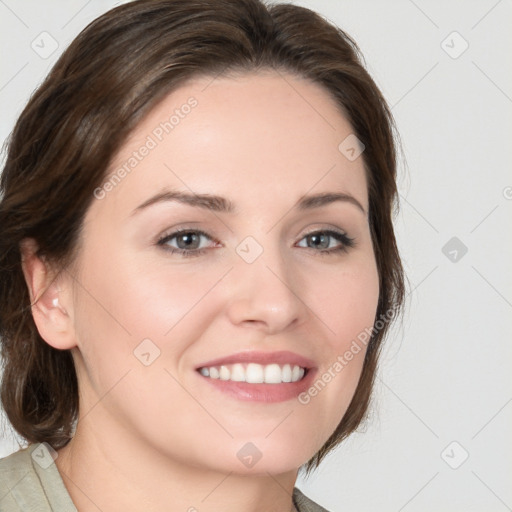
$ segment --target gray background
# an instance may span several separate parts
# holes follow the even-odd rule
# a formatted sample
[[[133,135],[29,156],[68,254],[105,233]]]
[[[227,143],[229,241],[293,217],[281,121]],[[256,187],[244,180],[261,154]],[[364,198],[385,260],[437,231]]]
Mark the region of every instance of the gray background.
[[[365,55],[367,66],[392,107],[402,139],[405,157],[401,164],[399,180],[401,211],[396,220],[399,244],[409,279],[406,320],[391,333],[384,351],[370,421],[333,453],[309,480],[299,479],[297,486],[332,512],[353,511],[512,511],[512,374],[512,274],[509,267],[512,250],[512,71],[510,53],[512,46],[512,2],[504,0],[458,1],[395,0],[391,1],[314,0],[293,2],[316,10],[353,36]],[[87,23],[117,3],[105,0],[31,1],[0,0],[0,140],[5,140],[32,91],[39,84],[61,52]],[[15,438],[3,418],[0,457],[17,450]],[[37,54],[52,49],[52,38],[59,46],[50,56]]]

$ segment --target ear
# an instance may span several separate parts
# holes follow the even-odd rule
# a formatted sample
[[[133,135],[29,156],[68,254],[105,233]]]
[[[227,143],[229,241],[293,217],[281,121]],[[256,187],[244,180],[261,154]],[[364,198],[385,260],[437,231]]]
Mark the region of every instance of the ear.
[[[40,336],[51,346],[59,350],[70,349],[76,346],[76,342],[72,319],[70,315],[72,311],[72,294],[69,280],[65,280],[62,272],[55,276],[45,258],[37,255],[38,246],[34,239],[26,238],[20,244],[20,248],[23,272],[30,296],[32,315]]]

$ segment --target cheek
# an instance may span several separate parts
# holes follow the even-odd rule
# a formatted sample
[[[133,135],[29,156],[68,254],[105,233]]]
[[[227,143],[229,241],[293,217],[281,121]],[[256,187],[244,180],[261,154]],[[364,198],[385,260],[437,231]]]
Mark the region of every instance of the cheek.
[[[93,409],[100,413],[93,405],[108,392],[108,399],[103,399],[102,403],[131,421],[139,421],[138,429],[147,429],[146,419],[151,418],[154,425],[169,425],[169,411],[162,405],[173,403],[182,408],[191,407],[190,398],[166,371],[177,376],[176,367],[192,341],[198,339],[211,321],[212,315],[206,297],[219,278],[219,272],[203,272],[200,279],[185,270],[183,266],[164,272],[156,266],[139,268],[136,262],[120,255],[109,259],[97,254],[84,259],[77,296],[78,310],[74,320],[81,354],[83,405],[85,411]],[[159,437],[156,430],[152,435]],[[200,416],[201,412],[193,412]]]
[[[311,308],[324,323],[331,348],[337,351],[344,351],[359,334],[372,327],[375,320],[379,296],[379,278],[375,261],[371,256],[341,268],[338,272],[327,271],[323,274],[317,273],[309,279],[307,285],[311,291],[306,295],[311,302]]]
[[[100,253],[91,251],[85,258],[79,278],[80,284],[78,302],[80,308],[75,322],[81,343],[81,351],[91,359],[116,360],[118,366],[132,365],[134,361],[134,352],[143,340],[150,339],[160,351],[164,351],[169,357],[180,356],[190,339],[199,338],[201,333],[211,321],[214,308],[205,308],[209,292],[216,286],[225,272],[222,268],[202,269],[200,277],[184,265],[165,266],[161,265],[149,265],[141,257],[140,262],[126,253],[107,258]],[[188,336],[183,336],[183,329],[186,325]]]
[[[374,258],[369,257],[349,266],[337,273],[331,272],[327,275],[318,274],[308,280],[310,307],[322,321],[324,337],[324,341],[321,351],[322,364],[319,368],[312,386],[299,398],[299,402],[312,408],[316,416],[324,418],[326,431],[334,431],[349,405],[359,381],[368,343],[375,318],[379,296],[379,276]],[[319,293],[321,284],[322,293]]]

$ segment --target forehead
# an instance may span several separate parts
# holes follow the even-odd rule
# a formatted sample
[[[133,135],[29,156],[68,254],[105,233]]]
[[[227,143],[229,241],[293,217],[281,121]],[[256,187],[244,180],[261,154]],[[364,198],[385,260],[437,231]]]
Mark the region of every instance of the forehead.
[[[167,187],[193,192],[215,194],[260,204],[267,198],[274,203],[294,201],[303,194],[334,189],[354,194],[367,209],[366,179],[362,157],[351,162],[339,149],[340,143],[354,132],[352,127],[326,89],[308,80],[280,72],[268,72],[219,77],[196,77],[171,93],[152,110],[136,128],[120,150],[110,167],[110,175],[123,174],[122,181],[106,198],[117,196],[116,201],[132,205],[143,198]]]

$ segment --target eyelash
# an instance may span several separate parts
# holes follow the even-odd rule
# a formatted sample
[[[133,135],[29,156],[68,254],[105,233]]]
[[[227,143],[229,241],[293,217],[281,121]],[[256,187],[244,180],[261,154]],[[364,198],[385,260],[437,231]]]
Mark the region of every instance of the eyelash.
[[[210,248],[187,250],[170,247],[165,245],[167,242],[183,234],[198,234],[218,243],[218,242],[205,232],[198,229],[181,229],[163,237],[158,240],[157,245],[161,247],[166,251],[172,254],[180,254],[181,256],[186,258],[199,256],[207,252]],[[305,235],[302,239],[318,234],[323,234],[332,237],[342,243],[339,246],[328,249],[318,251],[313,248],[306,247],[322,256],[332,255],[337,253],[346,252],[355,246],[355,239],[350,237],[344,233],[327,229],[325,230],[321,230],[313,231]]]

